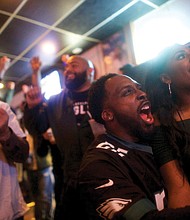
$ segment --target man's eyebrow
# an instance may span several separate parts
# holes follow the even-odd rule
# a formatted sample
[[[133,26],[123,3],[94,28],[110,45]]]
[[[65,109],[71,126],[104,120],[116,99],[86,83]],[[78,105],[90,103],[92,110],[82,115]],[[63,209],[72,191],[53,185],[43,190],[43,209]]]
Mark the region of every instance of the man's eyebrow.
[[[121,87],[121,86],[117,88],[119,89],[116,89],[116,93],[119,93],[128,88],[130,88],[134,86],[130,84],[126,84],[128,85],[125,85]]]
[[[140,88],[141,90],[142,86],[140,83],[136,83],[136,87],[139,89]]]

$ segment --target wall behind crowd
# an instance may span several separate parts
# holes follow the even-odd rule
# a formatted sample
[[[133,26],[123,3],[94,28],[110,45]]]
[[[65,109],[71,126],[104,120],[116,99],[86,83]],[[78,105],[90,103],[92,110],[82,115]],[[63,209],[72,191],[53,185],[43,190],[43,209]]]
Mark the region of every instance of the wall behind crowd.
[[[136,64],[135,63],[133,48],[132,42],[130,25],[127,25],[126,27],[116,33],[97,45],[85,52],[81,54],[83,56],[89,59],[93,62],[94,65],[96,70],[96,74],[95,78],[99,78],[102,75],[109,73],[120,73],[119,69],[123,66],[128,63],[132,64]]]

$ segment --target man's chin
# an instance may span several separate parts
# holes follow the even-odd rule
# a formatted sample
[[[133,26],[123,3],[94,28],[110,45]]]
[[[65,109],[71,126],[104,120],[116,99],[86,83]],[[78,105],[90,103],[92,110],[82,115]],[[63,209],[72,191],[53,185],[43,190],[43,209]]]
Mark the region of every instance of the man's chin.
[[[154,125],[152,124],[153,125],[146,126],[146,128],[142,133],[141,135],[142,139],[147,140],[151,140],[152,138],[153,133],[154,135],[155,128],[154,130]]]
[[[71,82],[65,84],[65,85],[67,89],[72,90],[76,90],[80,88],[81,86],[82,88],[82,85],[86,82],[84,81],[79,81],[75,82],[77,81],[73,81]]]
[[[67,89],[71,90],[75,90],[76,88],[76,86],[72,83],[68,83],[65,85]]]

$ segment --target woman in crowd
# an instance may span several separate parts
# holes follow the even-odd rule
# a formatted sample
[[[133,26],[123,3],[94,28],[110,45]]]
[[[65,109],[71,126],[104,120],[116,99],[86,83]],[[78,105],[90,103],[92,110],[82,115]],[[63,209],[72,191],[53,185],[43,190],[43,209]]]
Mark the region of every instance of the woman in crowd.
[[[169,207],[173,208],[187,206],[185,205],[190,205],[190,185],[189,187],[190,179],[190,127],[190,48],[190,44],[184,45],[174,45],[166,49],[158,55],[152,63],[150,70],[147,74],[145,82],[145,88],[152,105],[152,111],[154,115],[156,128],[151,144],[153,148],[154,155],[164,179],[168,191],[169,203]]]

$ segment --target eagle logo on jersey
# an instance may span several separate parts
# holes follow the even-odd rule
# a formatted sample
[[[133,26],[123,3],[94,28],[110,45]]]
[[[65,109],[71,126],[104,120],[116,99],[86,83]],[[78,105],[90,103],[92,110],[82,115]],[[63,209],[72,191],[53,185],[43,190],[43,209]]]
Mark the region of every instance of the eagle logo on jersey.
[[[107,200],[101,204],[100,205],[96,210],[103,219],[112,219],[115,214],[116,213],[123,209],[128,203],[132,202],[132,200],[130,199],[113,198],[112,198],[111,198]]]
[[[107,150],[111,150],[113,152],[117,153],[120,157],[124,157],[128,152],[127,150],[121,148],[117,148],[116,150],[115,146],[106,141],[106,142],[101,143],[96,146],[96,148],[99,148]]]

